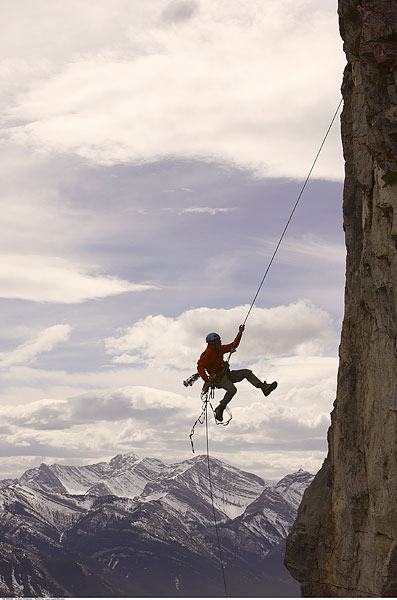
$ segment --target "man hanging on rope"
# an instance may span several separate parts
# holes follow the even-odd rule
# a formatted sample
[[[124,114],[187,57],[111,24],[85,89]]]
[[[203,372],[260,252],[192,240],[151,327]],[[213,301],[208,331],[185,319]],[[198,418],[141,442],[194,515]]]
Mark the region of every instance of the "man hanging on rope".
[[[245,326],[240,324],[238,333],[234,341],[229,344],[222,345],[220,336],[216,333],[209,333],[206,338],[207,348],[201,355],[198,362],[198,372],[204,381],[203,391],[207,392],[211,386],[226,390],[225,395],[215,410],[216,421],[223,422],[223,412],[226,406],[237,392],[237,387],[233,384],[246,379],[255,387],[260,388],[265,396],[269,395],[277,386],[277,382],[269,383],[260,381],[249,369],[230,370],[228,362],[223,360],[224,354],[232,352],[236,349],[240,342]]]

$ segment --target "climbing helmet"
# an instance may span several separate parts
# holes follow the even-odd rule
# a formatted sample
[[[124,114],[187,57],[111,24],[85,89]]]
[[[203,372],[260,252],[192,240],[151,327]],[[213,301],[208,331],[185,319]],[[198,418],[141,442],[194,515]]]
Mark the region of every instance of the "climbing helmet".
[[[220,338],[219,334],[212,332],[207,335],[206,340],[207,343],[213,344],[217,342],[220,342],[221,338]]]

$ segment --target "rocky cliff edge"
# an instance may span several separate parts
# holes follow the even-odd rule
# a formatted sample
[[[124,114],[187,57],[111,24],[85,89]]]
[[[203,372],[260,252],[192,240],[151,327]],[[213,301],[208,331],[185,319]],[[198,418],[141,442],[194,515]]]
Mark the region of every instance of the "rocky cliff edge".
[[[329,452],[322,468],[305,494],[287,543],[286,564],[292,575],[300,582],[303,596],[382,597],[397,597],[397,267],[397,0],[339,0],[340,29],[347,59],[342,88],[344,107],[342,115],[342,137],[345,161],[344,218],[347,252],[345,302],[345,313],[341,337],[337,396],[332,414],[332,423],[328,434]]]

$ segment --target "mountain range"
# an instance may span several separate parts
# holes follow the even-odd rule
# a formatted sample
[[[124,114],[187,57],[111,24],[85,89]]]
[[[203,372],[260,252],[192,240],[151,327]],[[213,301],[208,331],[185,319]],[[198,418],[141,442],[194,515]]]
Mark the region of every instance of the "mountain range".
[[[144,458],[131,453],[115,456],[111,461],[84,466],[48,465],[43,463],[38,467],[28,470],[17,480],[0,480],[0,592],[3,597],[82,596],[86,597],[181,596],[224,596],[224,588],[209,485],[207,456],[200,456],[170,465],[158,459]],[[301,470],[276,482],[270,482],[211,457],[210,462],[213,497],[229,596],[299,596],[299,587],[283,566],[285,540],[292,525],[304,491],[314,476]]]

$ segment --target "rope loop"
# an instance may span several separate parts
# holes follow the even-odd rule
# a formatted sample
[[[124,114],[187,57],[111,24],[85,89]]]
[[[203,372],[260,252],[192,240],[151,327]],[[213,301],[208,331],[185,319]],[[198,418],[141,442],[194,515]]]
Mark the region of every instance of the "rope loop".
[[[202,409],[200,414],[197,418],[192,427],[191,432],[189,436],[192,448],[192,452],[195,453],[193,441],[193,437],[195,432],[195,428],[198,423],[201,425],[204,423],[206,417],[207,409],[207,404],[209,403],[212,410],[214,413],[214,409],[210,401],[214,398],[215,394],[215,390],[212,386],[209,390],[201,392]]]
[[[195,431],[196,425],[198,424],[202,425],[206,419],[207,409],[208,404],[209,404],[213,414],[216,425],[225,427],[229,424],[233,417],[231,410],[227,405],[225,409],[229,417],[227,421],[220,422],[216,420],[214,407],[211,402],[215,396],[215,387],[210,387],[207,392],[203,391],[201,393],[201,397],[202,405],[201,412],[195,421],[191,429],[189,436],[193,453],[195,453],[194,447],[193,438]]]

